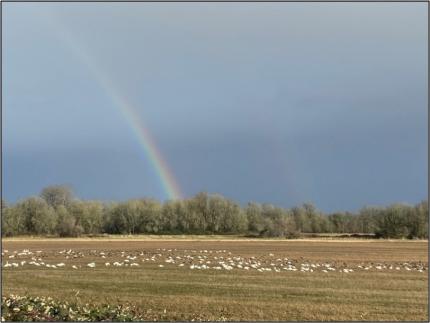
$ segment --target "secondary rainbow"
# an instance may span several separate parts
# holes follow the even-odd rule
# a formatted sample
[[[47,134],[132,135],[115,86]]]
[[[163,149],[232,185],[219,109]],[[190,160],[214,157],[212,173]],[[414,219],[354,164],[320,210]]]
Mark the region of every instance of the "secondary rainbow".
[[[163,157],[149,131],[139,116],[135,108],[126,100],[125,96],[121,94],[117,87],[101,68],[99,68],[95,61],[88,53],[81,44],[77,42],[76,38],[69,33],[66,28],[59,28],[62,24],[57,22],[57,31],[60,37],[77,56],[81,59],[103,90],[111,99],[113,104],[119,111],[129,125],[148,159],[153,167],[159,179],[164,192],[168,199],[180,199],[182,196],[180,188],[176,180],[167,163]]]

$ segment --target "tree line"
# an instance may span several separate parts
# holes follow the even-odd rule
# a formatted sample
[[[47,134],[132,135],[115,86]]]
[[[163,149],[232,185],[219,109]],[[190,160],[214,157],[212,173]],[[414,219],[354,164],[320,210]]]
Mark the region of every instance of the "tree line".
[[[1,200],[2,222],[2,236],[35,235],[54,235],[62,237],[76,237],[81,235],[112,234],[239,234],[258,237],[278,237],[293,238],[305,233],[343,233],[372,234],[376,237],[385,238],[428,238],[428,200],[415,205],[394,204],[386,207],[365,207],[355,213],[347,212],[323,213],[310,203],[288,209],[277,207],[270,204],[249,203],[244,207],[233,201],[217,194],[200,193],[189,199],[167,201],[163,203],[153,199],[137,199],[114,203],[103,203],[99,201],[83,201],[75,198],[71,189],[65,186],[51,186],[42,190],[39,196],[27,198],[10,205]]]

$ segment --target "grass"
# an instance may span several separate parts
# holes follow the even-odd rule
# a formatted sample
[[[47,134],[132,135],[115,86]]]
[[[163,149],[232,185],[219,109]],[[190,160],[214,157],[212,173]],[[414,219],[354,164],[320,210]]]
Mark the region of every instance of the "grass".
[[[91,261],[102,263],[100,256],[86,256],[72,261],[83,266],[79,271],[68,267],[60,269],[27,266],[3,270],[3,294],[43,296],[71,302],[101,304],[106,303],[115,305],[126,302],[135,305],[146,319],[171,320],[398,320],[428,321],[428,270],[423,273],[415,271],[358,271],[348,274],[336,272],[324,273],[320,272],[308,273],[283,271],[279,273],[248,271],[236,269],[231,271],[195,270],[168,264],[161,268],[157,266],[162,262],[146,262],[135,268],[97,266],[93,269],[84,266]],[[14,250],[42,250],[46,255],[43,260],[55,262],[66,261],[56,252],[69,248],[88,253],[93,250],[158,253],[157,248],[172,249],[171,255],[183,254],[184,250],[224,250],[231,252],[231,256],[254,257],[266,259],[271,252],[276,257],[308,261],[324,261],[351,266],[363,263],[391,263],[414,262],[428,263],[428,252],[427,241],[294,240],[243,240],[231,241],[205,238],[195,242],[166,237],[162,239],[108,239],[104,241],[100,239],[58,240],[38,239],[16,240],[3,240],[3,249]]]

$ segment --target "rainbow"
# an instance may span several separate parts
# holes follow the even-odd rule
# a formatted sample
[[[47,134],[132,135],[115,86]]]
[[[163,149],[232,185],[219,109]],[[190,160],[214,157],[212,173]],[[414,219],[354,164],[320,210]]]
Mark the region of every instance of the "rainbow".
[[[123,98],[110,88],[111,89],[105,91],[112,94],[111,95],[115,106],[119,108],[120,111],[132,129],[139,143],[155,170],[159,178],[164,191],[169,199],[180,199],[182,196],[181,191],[173,174],[158,148],[147,127],[145,127],[136,110]]]
[[[62,25],[57,22],[56,30],[60,33],[61,40],[65,42],[72,51],[77,55],[90,71],[106,94],[110,96],[114,106],[118,108],[120,112],[129,125],[135,135],[139,144],[142,148],[146,157],[150,162],[154,169],[159,179],[164,192],[168,199],[179,199],[182,197],[181,190],[177,182],[166,161],[163,157],[149,131],[139,116],[136,110],[118,90],[111,80],[96,63],[88,53],[65,28],[58,28]]]

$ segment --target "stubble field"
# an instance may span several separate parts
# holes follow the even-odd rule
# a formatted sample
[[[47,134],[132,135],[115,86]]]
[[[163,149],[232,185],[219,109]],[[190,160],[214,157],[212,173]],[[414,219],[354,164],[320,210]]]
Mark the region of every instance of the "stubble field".
[[[278,240],[210,239],[106,239],[3,239],[2,250],[2,295],[50,296],[56,299],[82,303],[108,303],[112,304],[127,303],[136,305],[147,320],[406,320],[428,321],[428,241],[330,240]]]

